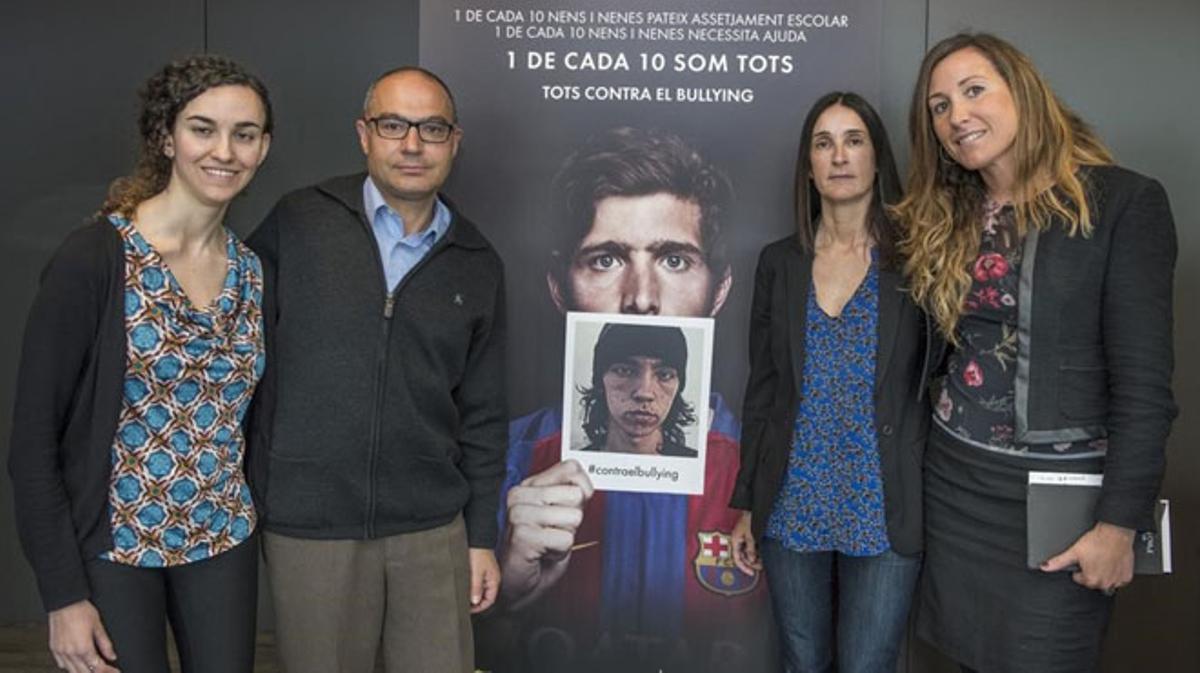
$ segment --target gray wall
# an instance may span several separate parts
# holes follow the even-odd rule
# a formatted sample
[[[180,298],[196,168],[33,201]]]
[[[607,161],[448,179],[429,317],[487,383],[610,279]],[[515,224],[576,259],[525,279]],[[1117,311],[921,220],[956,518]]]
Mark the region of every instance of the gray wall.
[[[277,131],[268,165],[229,215],[232,228],[245,234],[283,191],[361,165],[351,126],[366,82],[384,67],[417,60],[417,0],[356,2],[351,10],[327,0],[201,0],[47,3],[20,0],[0,5],[0,74],[5,85],[3,118],[5,177],[0,183],[0,201],[14,206],[0,232],[0,303],[11,318],[0,325],[0,438],[9,436],[13,389],[23,318],[33,294],[38,270],[64,234],[97,206],[109,179],[127,170],[133,160],[135,89],[164,60],[208,48],[247,62],[270,84],[277,112]],[[915,69],[927,45],[961,28],[986,29],[1006,36],[1032,56],[1063,98],[1096,126],[1123,164],[1159,178],[1170,194],[1178,230],[1180,256],[1176,279],[1177,398],[1182,411],[1168,448],[1170,464],[1163,493],[1173,500],[1176,574],[1168,578],[1142,578],[1121,593],[1107,643],[1106,671],[1200,671],[1200,664],[1200,462],[1200,417],[1193,411],[1200,402],[1200,356],[1186,346],[1200,342],[1200,315],[1193,307],[1200,274],[1200,232],[1193,224],[1200,216],[1200,138],[1194,122],[1200,115],[1200,4],[1194,0],[1112,3],[1086,1],[884,0],[882,112],[903,160],[908,103]],[[0,623],[40,619],[41,612],[31,575],[15,540],[9,481],[0,478]],[[918,643],[906,653],[908,670],[926,672],[957,670]]]

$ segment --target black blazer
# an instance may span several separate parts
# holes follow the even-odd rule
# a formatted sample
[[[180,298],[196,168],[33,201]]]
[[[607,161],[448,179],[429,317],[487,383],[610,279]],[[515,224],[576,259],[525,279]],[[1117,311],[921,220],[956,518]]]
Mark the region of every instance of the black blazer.
[[[1032,228],[1026,236],[1019,280],[1018,350],[1015,387],[1016,442],[1048,444],[1106,437],[1105,477],[1095,519],[1134,529],[1151,529],[1153,512],[1164,469],[1166,440],[1177,411],[1171,388],[1173,366],[1172,315],[1173,276],[1177,250],[1174,223],[1165,191],[1157,181],[1116,166],[1095,166],[1079,171],[1088,191],[1093,230],[1090,236],[1069,236],[1058,219],[1041,231]]]
[[[791,450],[792,430],[802,392],[805,351],[807,299],[811,283],[813,257],[803,251],[794,236],[767,245],[760,254],[756,275],[749,336],[751,370],[745,395],[741,444],[741,465],[730,503],[733,508],[752,511],[753,536],[760,540],[781,486]],[[926,354],[933,350],[933,335],[923,314],[901,288],[899,273],[880,267],[875,388],[875,424],[881,460],[887,530],[892,549],[909,555],[922,549],[922,516],[921,497],[922,459],[930,421],[930,409],[925,397],[925,373],[932,364]]]

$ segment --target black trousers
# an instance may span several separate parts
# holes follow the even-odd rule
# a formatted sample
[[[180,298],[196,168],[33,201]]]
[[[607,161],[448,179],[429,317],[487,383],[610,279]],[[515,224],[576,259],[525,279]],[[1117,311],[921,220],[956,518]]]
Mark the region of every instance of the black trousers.
[[[85,564],[92,590],[91,600],[99,612],[105,628],[114,645],[118,658],[114,665],[124,673],[165,673],[169,671],[165,628],[169,621],[176,643],[183,673],[252,673],[256,626],[258,551],[259,535],[255,535],[232,549],[207,560],[166,568],[140,568],[97,559]]]

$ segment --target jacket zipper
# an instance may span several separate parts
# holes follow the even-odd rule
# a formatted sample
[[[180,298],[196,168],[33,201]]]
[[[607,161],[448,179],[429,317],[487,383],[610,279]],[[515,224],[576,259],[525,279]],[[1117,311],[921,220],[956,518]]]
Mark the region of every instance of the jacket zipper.
[[[376,473],[379,454],[382,442],[382,422],[385,401],[391,324],[399,294],[417,272],[449,245],[444,234],[441,239],[417,262],[391,291],[387,293],[384,305],[380,346],[378,350],[376,395],[372,425],[368,470],[368,492],[367,517],[364,526],[365,539],[375,539],[376,489]],[[371,235],[371,240],[378,256],[378,247]]]
[[[376,475],[378,456],[381,446],[381,429],[386,386],[390,330],[395,307],[395,291],[387,293],[384,305],[380,345],[378,351],[375,405],[372,417],[372,427],[368,471],[368,507],[364,533],[366,539],[375,539]]]

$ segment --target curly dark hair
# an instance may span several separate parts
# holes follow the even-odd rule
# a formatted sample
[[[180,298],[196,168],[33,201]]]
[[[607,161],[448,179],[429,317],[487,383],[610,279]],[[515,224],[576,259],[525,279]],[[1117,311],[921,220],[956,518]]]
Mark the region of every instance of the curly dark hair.
[[[116,213],[131,217],[138,204],[166,189],[172,170],[171,159],[164,154],[164,144],[172,133],[178,114],[192,100],[211,88],[232,85],[248,87],[258,95],[265,112],[264,132],[269,134],[273,127],[272,109],[267,89],[261,81],[236,62],[223,56],[207,54],[170,62],[147,80],[139,94],[141,108],[138,123],[141,145],[138,158],[132,174],[116,179],[110,187],[108,196],[101,208],[101,213]]]

